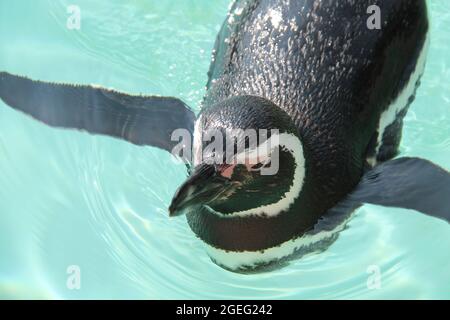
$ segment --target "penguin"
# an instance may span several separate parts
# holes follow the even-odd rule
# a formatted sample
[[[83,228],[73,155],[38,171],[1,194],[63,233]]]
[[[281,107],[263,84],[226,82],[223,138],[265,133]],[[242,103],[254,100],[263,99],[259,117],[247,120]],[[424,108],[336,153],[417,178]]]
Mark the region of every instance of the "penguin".
[[[450,173],[427,160],[416,158],[397,158],[404,117],[414,98],[424,71],[429,41],[429,24],[425,0],[344,0],[235,0],[215,42],[202,106],[198,116],[182,101],[175,97],[135,96],[99,87],[42,82],[0,71],[0,98],[8,105],[50,126],[75,129],[116,137],[138,145],[148,145],[172,152],[179,142],[173,139],[174,130],[184,129],[192,143],[187,144],[193,156],[187,157],[188,177],[176,192],[169,207],[169,216],[186,215],[189,226],[202,242],[213,262],[229,271],[247,273],[276,269],[305,254],[324,250],[336,239],[358,207],[365,203],[411,209],[450,222]],[[368,7],[378,6],[381,17],[381,28],[368,28]],[[218,142],[237,131],[231,146],[221,143],[219,148],[209,148],[213,140]],[[237,162],[242,154],[251,157],[253,162]],[[274,165],[278,169],[272,174],[262,174]],[[218,139],[211,139],[211,132],[223,134]],[[265,133],[254,139],[247,132]],[[224,155],[231,156],[232,161],[224,161]],[[236,147],[241,142],[243,149]]]

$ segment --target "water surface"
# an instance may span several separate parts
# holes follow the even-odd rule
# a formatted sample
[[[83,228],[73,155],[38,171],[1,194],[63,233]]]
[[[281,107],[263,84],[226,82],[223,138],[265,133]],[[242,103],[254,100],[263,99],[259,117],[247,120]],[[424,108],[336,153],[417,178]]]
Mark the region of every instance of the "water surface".
[[[450,228],[447,223],[412,211],[371,206],[362,207],[329,250],[297,260],[284,269],[256,275],[242,275],[228,272],[211,263],[200,242],[189,229],[184,217],[168,219],[167,208],[174,192],[185,176],[185,166],[174,164],[168,154],[155,148],[135,146],[112,138],[50,128],[0,103],[0,298],[151,298],[155,299],[180,298],[285,298],[289,299],[342,298],[450,298]],[[210,55],[217,32],[226,14],[229,1],[124,1],[2,0],[0,4],[0,69],[47,81],[99,84],[132,93],[156,94],[180,97],[196,110],[203,95]],[[424,157],[450,170],[450,2],[443,0],[429,1],[432,23],[431,49],[425,74],[415,102],[406,117],[401,155]],[[69,30],[66,26],[69,4],[78,4],[82,17],[80,30]],[[81,290],[70,290],[67,286],[67,267],[78,265],[81,271]],[[381,271],[381,288],[368,289],[369,269],[374,266]]]

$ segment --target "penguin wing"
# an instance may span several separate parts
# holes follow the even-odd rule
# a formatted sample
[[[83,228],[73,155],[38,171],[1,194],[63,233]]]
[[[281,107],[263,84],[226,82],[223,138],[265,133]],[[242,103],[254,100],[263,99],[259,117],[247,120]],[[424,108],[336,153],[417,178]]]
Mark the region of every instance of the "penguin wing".
[[[145,96],[135,96],[94,86],[60,84],[37,81],[0,71],[0,99],[13,108],[21,111],[50,126],[83,130],[93,134],[102,134],[126,140],[134,144],[155,146],[170,152],[179,141],[171,141],[172,132],[177,129],[186,129],[191,136],[194,128],[195,116],[188,106],[179,99],[171,97]]]
[[[427,160],[416,158],[403,157],[385,162],[375,167],[364,175],[354,191],[348,195],[341,206],[346,207],[353,207],[358,204],[367,203],[391,207],[397,207],[416,210],[425,214],[445,220],[450,223],[450,173],[438,166]]]

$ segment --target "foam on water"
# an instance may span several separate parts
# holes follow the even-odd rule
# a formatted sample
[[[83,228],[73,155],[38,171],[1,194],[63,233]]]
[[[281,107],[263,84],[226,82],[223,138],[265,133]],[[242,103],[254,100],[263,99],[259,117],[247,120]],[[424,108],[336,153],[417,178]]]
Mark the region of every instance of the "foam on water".
[[[449,224],[412,211],[371,206],[362,207],[329,250],[294,261],[284,269],[256,275],[233,274],[220,268],[210,261],[201,243],[190,230],[184,217],[168,219],[167,208],[173,194],[186,175],[184,166],[174,164],[169,155],[156,149],[139,147],[111,138],[49,128],[0,103],[0,298],[338,298],[450,298],[450,262],[448,251],[450,244]],[[40,1],[32,4],[13,0],[0,2],[0,69],[48,81],[87,83],[95,83],[129,92],[178,96],[196,109],[202,97],[211,50],[220,24],[226,16],[228,1],[197,0],[193,2],[167,1],[77,1],[82,13],[81,30],[67,30],[66,25],[68,1]],[[450,67],[448,57],[450,53],[450,2],[442,0],[429,1],[432,20],[430,52],[422,84],[406,118],[401,150],[403,155],[425,157],[450,170]],[[81,268],[81,290],[68,290],[66,268],[74,264]],[[381,273],[381,289],[368,289],[370,266],[377,266]]]

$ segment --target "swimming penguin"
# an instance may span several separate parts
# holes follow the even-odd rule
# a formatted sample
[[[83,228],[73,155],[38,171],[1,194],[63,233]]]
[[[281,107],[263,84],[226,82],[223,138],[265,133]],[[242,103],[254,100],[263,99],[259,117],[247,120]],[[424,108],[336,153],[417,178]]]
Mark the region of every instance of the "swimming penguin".
[[[224,268],[238,272],[250,272],[279,267],[293,257],[326,248],[335,239],[355,210],[364,203],[412,209],[450,222],[450,176],[448,172],[426,160],[415,158],[392,158],[397,155],[402,131],[403,118],[413,100],[424,70],[428,45],[428,20],[425,0],[342,0],[239,0],[234,2],[216,40],[201,112],[196,116],[182,100],[172,97],[136,96],[92,86],[59,84],[36,81],[4,72],[0,72],[0,98],[7,104],[51,126],[84,130],[96,134],[104,134],[123,139],[135,144],[154,146],[172,152],[179,142],[171,140],[174,130],[183,129],[192,137],[192,158],[189,164],[189,176],[176,193],[169,208],[171,217],[186,213],[189,226],[204,243],[212,260]],[[265,137],[258,137],[252,150],[247,135],[237,137],[244,141],[244,150],[231,148],[231,158],[263,148],[266,152],[257,153],[253,163],[221,162],[208,161],[219,153],[208,148],[208,139],[203,139],[211,130],[226,133],[236,129],[269,132]],[[368,8],[375,5],[381,10],[381,29],[367,28]],[[278,169],[275,174],[262,174],[263,169],[271,166],[276,160]]]

